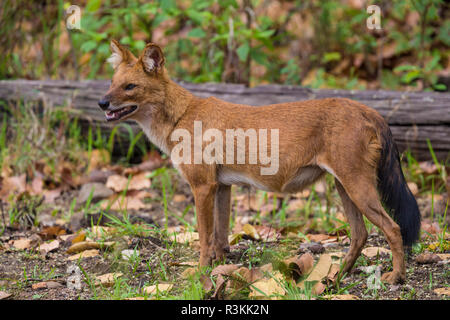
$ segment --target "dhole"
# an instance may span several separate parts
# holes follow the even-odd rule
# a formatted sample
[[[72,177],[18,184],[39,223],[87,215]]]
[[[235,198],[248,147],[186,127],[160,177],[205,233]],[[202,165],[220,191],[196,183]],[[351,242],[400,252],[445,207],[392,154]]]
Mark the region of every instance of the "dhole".
[[[183,129],[192,134],[194,121],[201,121],[204,130],[211,128],[224,132],[228,129],[279,129],[279,168],[275,175],[261,175],[261,164],[182,163],[178,165],[178,170],[191,186],[195,201],[200,239],[200,266],[208,265],[214,259],[222,260],[229,249],[228,238],[231,184],[249,185],[275,192],[297,192],[319,179],[327,172],[333,174],[351,231],[351,246],[343,261],[342,275],[351,269],[366,242],[367,236],[363,215],[383,231],[391,248],[393,260],[393,271],[383,275],[382,280],[393,283],[405,281],[406,273],[404,257],[404,246],[409,248],[418,238],[420,227],[420,214],[416,201],[406,183],[402,171],[398,152],[388,125],[376,111],[360,103],[348,99],[336,98],[295,102],[257,107],[230,103],[214,98],[199,98],[169,79],[165,66],[165,59],[161,48],[153,43],[147,45],[138,59],[129,50],[113,40],[111,44],[112,56],[108,59],[115,71],[109,90],[99,103],[109,121],[132,119],[138,122],[152,143],[169,155],[177,142],[170,138],[175,129]],[[382,202],[389,211],[385,211]]]

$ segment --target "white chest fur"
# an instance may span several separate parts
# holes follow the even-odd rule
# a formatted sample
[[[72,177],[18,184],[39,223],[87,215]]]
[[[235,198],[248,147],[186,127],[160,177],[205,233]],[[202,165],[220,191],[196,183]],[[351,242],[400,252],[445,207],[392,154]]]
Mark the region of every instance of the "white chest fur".
[[[269,188],[260,182],[253,179],[249,177],[243,173],[232,170],[226,168],[222,168],[218,174],[218,181],[223,184],[228,185],[251,186],[257,189],[268,191],[270,191]]]
[[[151,121],[144,123],[140,121],[137,121],[140,126],[150,141],[155,145],[162,151],[165,153],[170,156],[170,151],[168,147],[164,136],[153,127]]]

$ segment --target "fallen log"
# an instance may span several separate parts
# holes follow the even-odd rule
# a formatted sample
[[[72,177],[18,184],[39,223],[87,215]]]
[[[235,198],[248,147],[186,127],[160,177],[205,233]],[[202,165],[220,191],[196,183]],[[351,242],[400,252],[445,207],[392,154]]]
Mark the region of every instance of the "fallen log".
[[[375,109],[388,121],[396,141],[401,151],[409,149],[418,160],[426,160],[431,159],[427,139],[429,139],[436,155],[441,160],[449,159],[450,143],[450,94],[446,93],[426,92],[416,92],[335,90],[323,89],[318,90],[295,86],[269,85],[248,88],[243,85],[215,83],[199,84],[186,83],[180,82],[181,85],[200,97],[214,96],[227,101],[255,106],[285,102],[332,97],[344,97],[359,101]],[[104,115],[97,105],[97,101],[107,90],[109,86],[109,81],[103,80],[69,81],[47,80],[43,81],[33,80],[0,80],[0,100],[7,101],[15,101],[19,100],[30,101],[41,100],[56,106],[71,106],[80,119],[92,125],[99,126],[106,131],[112,130],[112,125],[104,121]],[[139,131],[138,126],[133,122],[129,122],[134,131]]]

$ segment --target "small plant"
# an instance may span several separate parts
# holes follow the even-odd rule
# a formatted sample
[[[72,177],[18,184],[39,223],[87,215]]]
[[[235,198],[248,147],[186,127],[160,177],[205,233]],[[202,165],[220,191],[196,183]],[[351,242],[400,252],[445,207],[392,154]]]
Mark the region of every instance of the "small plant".
[[[311,300],[311,299],[316,297],[317,296],[313,294],[313,288],[317,281],[312,282],[306,281],[303,289],[298,287],[296,284],[290,281],[284,281],[278,283],[282,286],[286,293],[282,298],[286,300]]]
[[[402,290],[400,297],[405,300],[414,300],[417,293],[415,288],[411,288],[411,289]],[[409,291],[406,291],[407,290]]]
[[[37,217],[43,203],[45,197],[39,196],[31,196],[27,194],[23,194],[17,198],[15,202],[12,202],[12,204],[8,211],[9,219],[9,225],[17,228],[24,229],[28,229],[37,224]]]
[[[188,282],[187,287],[184,288],[183,292],[178,298],[182,300],[203,300],[204,298],[206,293],[204,291],[203,285],[200,280],[198,276],[193,276],[188,279]]]

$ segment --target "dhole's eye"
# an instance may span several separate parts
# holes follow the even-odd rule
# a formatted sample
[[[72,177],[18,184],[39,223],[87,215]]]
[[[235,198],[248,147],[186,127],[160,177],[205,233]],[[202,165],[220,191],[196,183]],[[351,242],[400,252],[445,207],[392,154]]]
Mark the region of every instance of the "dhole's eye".
[[[125,90],[131,90],[137,86],[138,85],[132,84],[128,84],[125,88]]]

